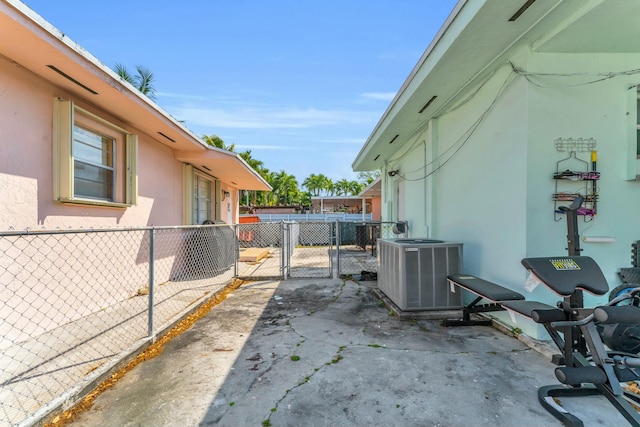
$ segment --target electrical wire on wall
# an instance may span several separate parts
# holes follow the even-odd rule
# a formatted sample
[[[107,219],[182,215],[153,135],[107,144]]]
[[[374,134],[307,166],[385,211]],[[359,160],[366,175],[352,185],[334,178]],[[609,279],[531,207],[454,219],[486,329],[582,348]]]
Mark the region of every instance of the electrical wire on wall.
[[[551,73],[529,72],[521,68],[510,62],[510,64],[514,72],[525,77],[527,81],[538,87],[545,88],[577,87],[596,83],[620,76],[626,76],[640,74],[640,69],[635,69],[619,71],[588,73]],[[560,84],[555,86],[549,85],[544,85],[535,80],[535,78],[543,78],[546,77],[568,77],[572,78],[579,77],[587,77],[592,78],[588,81],[572,84]]]
[[[419,181],[425,179],[435,173],[445,165],[461,150],[485,119],[506,90],[515,80],[516,76],[522,76],[530,83],[540,88],[575,87],[593,84],[620,76],[627,76],[640,74],[640,69],[634,69],[619,71],[588,73],[551,73],[529,72],[509,62],[512,72],[508,76],[500,89],[488,107],[460,138],[435,159],[414,170],[404,172],[397,175],[407,181]],[[405,157],[420,143],[424,141],[423,134],[428,128],[429,122],[427,121],[413,132],[410,138],[416,137],[407,150],[397,157],[389,159],[387,165],[391,168],[394,163],[399,161]],[[588,81],[572,84],[564,84],[555,86],[540,84],[539,79],[545,77],[593,77]],[[473,99],[486,84],[503,66],[494,72],[468,96],[446,114],[457,110]],[[423,175],[417,178],[409,178],[407,176],[425,170]],[[439,165],[433,169],[434,163]]]
[[[412,171],[406,171],[398,175],[406,181],[419,181],[427,178],[442,168],[463,148],[497,103],[518,76],[516,73],[510,72],[489,105],[478,118],[461,136],[457,141],[450,146],[441,154],[430,162],[425,164],[419,168]],[[412,144],[409,150],[397,159],[391,159],[390,162],[396,161],[406,156],[421,139],[421,133]],[[423,175],[417,178],[408,178],[408,175],[425,170]],[[471,97],[464,99],[464,103],[459,104],[456,109],[460,108],[463,104],[469,101]],[[479,90],[475,90],[473,95],[477,94]],[[436,163],[438,165],[433,167]]]
[[[497,73],[505,68],[505,66],[512,69],[511,64],[509,63],[497,68],[485,78],[483,82],[478,85],[468,96],[456,104],[450,109],[446,111],[447,115],[461,108],[474,98],[477,94]],[[391,163],[400,160],[410,153],[418,144],[424,142],[424,138],[421,137],[429,127],[429,121],[426,121],[412,132],[407,139],[415,138],[413,142],[406,151],[394,158],[392,157],[387,161]],[[425,168],[424,166],[412,171],[406,172],[407,174],[414,173]]]

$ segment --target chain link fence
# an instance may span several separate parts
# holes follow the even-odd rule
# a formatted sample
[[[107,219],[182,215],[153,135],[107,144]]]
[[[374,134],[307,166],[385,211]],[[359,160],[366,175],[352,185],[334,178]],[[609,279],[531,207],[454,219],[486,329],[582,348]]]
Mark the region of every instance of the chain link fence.
[[[292,278],[341,277],[367,274],[368,277],[374,277],[377,270],[377,239],[398,237],[391,231],[396,222],[348,222],[342,221],[320,222],[262,222],[236,225],[240,249],[239,260],[237,269],[239,277],[255,279],[264,278]]]
[[[236,278],[318,278],[376,272],[376,238],[394,237],[391,229],[394,223],[344,222],[284,222],[233,225],[219,224],[185,227],[150,227],[119,229],[10,232],[0,232],[0,427],[34,424],[50,411],[103,376],[118,363],[155,338]]]
[[[238,242],[238,261],[235,269],[237,277],[245,279],[269,278],[280,279],[284,277],[284,261],[292,249],[285,236],[282,222],[261,222],[259,223],[237,224],[236,231]]]
[[[323,222],[302,222],[298,224],[299,229],[297,233],[298,237],[295,248],[292,252],[288,262],[289,268],[288,277],[293,278],[314,278],[333,277],[333,255],[335,248],[334,236],[335,230],[335,223]]]
[[[334,223],[320,222],[265,222],[236,225],[239,245],[239,255],[236,269],[238,277],[255,279],[268,278],[299,278],[332,277],[332,259],[331,255],[334,247]]]
[[[394,238],[398,236],[391,231],[396,222],[337,222],[337,241],[336,262],[338,275],[342,277],[347,276],[361,276],[374,277],[374,273],[377,273],[377,239],[382,238]]]
[[[197,303],[209,298],[233,279],[236,250],[234,230],[228,226],[211,225],[195,227],[170,227],[94,230],[10,232],[0,233],[0,426],[30,425],[48,412],[65,394],[104,372],[125,354],[153,339],[156,334],[172,325]]]

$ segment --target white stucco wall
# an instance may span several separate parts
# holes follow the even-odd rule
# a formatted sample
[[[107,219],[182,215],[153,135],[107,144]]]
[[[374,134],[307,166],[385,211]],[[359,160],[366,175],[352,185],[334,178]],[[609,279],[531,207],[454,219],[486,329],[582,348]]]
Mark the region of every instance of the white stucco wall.
[[[640,240],[640,224],[636,214],[640,209],[640,182],[627,180],[628,175],[629,151],[635,154],[635,109],[636,86],[640,83],[640,75],[623,75],[596,82],[603,77],[595,74],[635,69],[640,62],[640,55],[600,54],[533,54],[528,58],[527,69],[533,72],[574,74],[568,77],[540,77],[535,80],[537,84],[528,84],[529,125],[528,130],[529,143],[527,183],[528,204],[527,251],[530,256],[543,256],[554,253],[566,254],[566,220],[554,221],[551,195],[555,190],[555,182],[550,178],[556,170],[556,163],[569,155],[554,149],[553,142],[556,138],[595,138],[597,146],[597,168],[602,177],[597,183],[600,191],[595,220],[586,222],[579,218],[578,228],[581,236],[606,236],[615,238],[615,243],[591,243],[581,242],[582,254],[593,257],[602,268],[611,288],[619,283],[617,272],[620,268],[630,266],[632,241]],[[585,304],[594,304],[598,299],[585,295]],[[589,153],[577,153],[578,157],[590,160]]]
[[[526,250],[526,216],[522,216],[526,203],[526,98],[521,97],[527,86],[517,78],[498,99],[485,119],[469,134],[483,112],[489,108],[506,81],[513,81],[509,69],[505,67],[480,89],[477,95],[452,112],[432,121],[416,139],[415,147],[389,166],[390,169],[398,169],[405,182],[407,197],[406,210],[412,236],[423,235],[428,229],[429,237],[464,243],[464,271],[499,281],[518,282],[524,275],[519,263]]]
[[[611,288],[620,283],[617,273],[621,267],[630,267],[631,242],[640,239],[640,224],[635,213],[640,211],[640,182],[627,180],[630,174],[627,164],[635,164],[635,86],[640,83],[640,74],[621,75],[598,82],[587,83],[602,78],[589,73],[633,70],[640,61],[640,55],[593,55],[533,54],[525,52],[513,61],[530,72],[584,74],[564,77],[540,77],[533,83],[511,71],[510,65],[501,69],[472,97],[451,111],[429,122],[411,142],[386,165],[383,186],[386,219],[406,219],[393,217],[396,190],[399,180],[404,180],[407,197],[404,208],[412,237],[425,236],[464,243],[464,271],[494,281],[523,293],[530,299],[555,304],[558,298],[541,285],[530,293],[523,288],[527,274],[520,262],[523,257],[567,255],[567,230],[565,217],[555,217],[552,195],[555,191],[556,162],[569,156],[554,149],[556,138],[596,138],[598,156],[597,169],[603,176],[598,182],[599,199],[596,219],[586,222],[580,216],[579,231],[581,236],[610,236],[616,239],[615,243],[581,243],[582,254],[593,257],[602,268]],[[530,335],[537,336],[544,334],[536,324],[519,319],[518,326]],[[585,295],[585,305],[593,305],[608,298]],[[399,170],[399,174],[392,179],[385,174],[390,170]],[[488,109],[488,114],[472,132],[475,123]],[[590,152],[578,155],[590,162]]]

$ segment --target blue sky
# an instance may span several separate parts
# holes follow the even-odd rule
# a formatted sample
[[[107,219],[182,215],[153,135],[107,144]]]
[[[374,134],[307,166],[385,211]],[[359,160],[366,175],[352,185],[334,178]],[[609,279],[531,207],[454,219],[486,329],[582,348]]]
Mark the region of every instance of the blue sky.
[[[394,96],[455,5],[456,0],[156,0],[22,0],[33,10],[111,68],[118,62],[133,71],[138,64],[150,69],[155,74],[156,103],[198,135],[219,135],[228,145],[234,143],[237,151],[251,150],[252,157],[263,161],[266,168],[276,172],[283,170],[295,176],[300,184],[311,173],[322,173],[333,179],[356,179],[350,165]]]

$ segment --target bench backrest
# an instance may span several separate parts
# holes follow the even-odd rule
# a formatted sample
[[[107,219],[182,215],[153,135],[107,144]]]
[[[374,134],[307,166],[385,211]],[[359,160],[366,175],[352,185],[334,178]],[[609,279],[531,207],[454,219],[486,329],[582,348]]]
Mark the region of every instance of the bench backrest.
[[[597,264],[592,258],[585,256],[566,256],[562,257],[525,258],[522,261],[523,266],[532,272],[548,287],[553,291],[561,296],[566,297],[570,296],[578,290],[583,290],[596,295],[602,295],[608,292],[608,284],[601,270]]]

